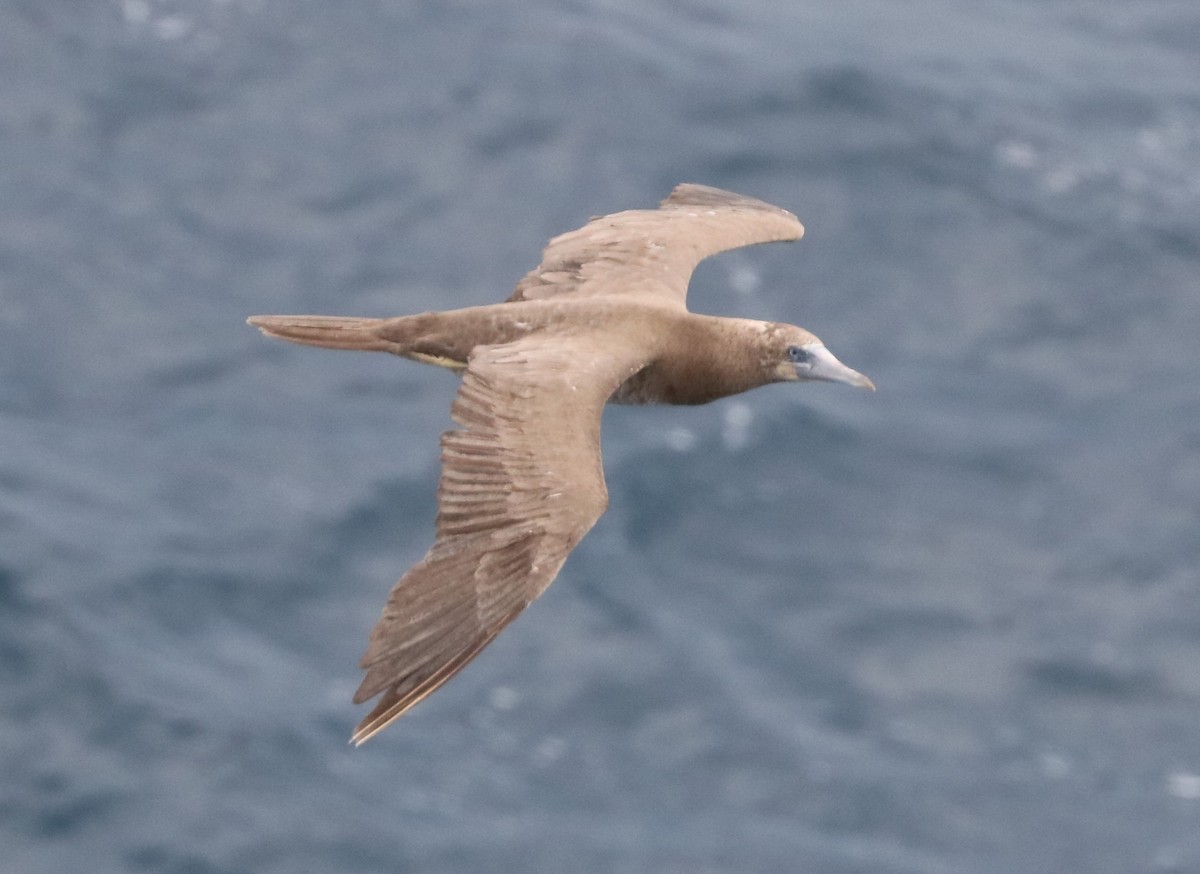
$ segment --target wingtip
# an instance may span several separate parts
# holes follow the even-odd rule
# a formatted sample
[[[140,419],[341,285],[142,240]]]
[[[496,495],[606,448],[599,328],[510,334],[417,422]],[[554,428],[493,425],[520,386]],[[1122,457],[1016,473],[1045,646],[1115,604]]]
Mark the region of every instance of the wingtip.
[[[357,749],[376,734],[379,730],[368,732],[365,731],[360,727],[352,734],[347,744]]]
[[[660,209],[696,208],[715,209],[721,208],[738,209],[773,215],[783,220],[783,224],[777,226],[777,236],[763,236],[756,242],[781,241],[796,241],[804,236],[804,227],[795,214],[788,210],[760,199],[715,187],[696,183],[680,183],[674,187],[668,196],[660,202]]]
[[[470,663],[523,608],[523,604],[502,618],[496,625],[485,632],[468,646],[411,685],[397,684],[385,690],[382,697],[373,709],[360,723],[351,736],[351,743],[357,747],[383,730],[433,693]],[[364,696],[369,697],[376,693],[367,691]]]
[[[405,713],[425,695],[411,702],[397,701],[387,701],[388,696],[384,695],[386,699],[358,724],[351,736],[349,743],[357,748],[375,736]]]
[[[365,721],[358,726],[352,734],[350,739],[349,744],[356,748],[360,747],[365,743],[373,738],[394,721],[400,714],[395,717],[373,723]]]

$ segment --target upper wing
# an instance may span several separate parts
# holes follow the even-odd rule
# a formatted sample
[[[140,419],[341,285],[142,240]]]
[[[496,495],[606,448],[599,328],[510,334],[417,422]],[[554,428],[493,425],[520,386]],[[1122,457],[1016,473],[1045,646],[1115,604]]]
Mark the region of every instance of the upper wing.
[[[722,251],[763,242],[797,240],[803,235],[803,227],[792,213],[761,201],[716,188],[682,183],[654,210],[632,210],[594,218],[581,228],[553,238],[545,248],[541,264],[520,281],[509,301],[540,299],[566,293],[583,296],[629,294],[655,297],[683,308],[691,275],[699,261]]]
[[[464,428],[444,433],[435,543],[424,558],[397,581],[360,664],[367,672],[356,694],[356,704],[385,693],[352,736],[354,743],[364,742],[452,677],[493,639],[497,633],[552,582],[568,554],[604,511],[607,501],[599,443],[601,412],[610,394],[644,364],[635,346],[619,337],[599,333],[577,337],[539,337],[474,350],[450,414]]]

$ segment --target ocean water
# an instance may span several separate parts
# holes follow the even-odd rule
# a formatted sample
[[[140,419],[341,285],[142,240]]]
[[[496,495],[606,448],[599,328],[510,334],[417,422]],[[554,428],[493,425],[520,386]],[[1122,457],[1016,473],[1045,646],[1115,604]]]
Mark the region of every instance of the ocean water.
[[[16,0],[0,11],[0,872],[198,872],[1197,872],[1200,860],[1200,7],[1188,0],[738,2],[280,2],[276,0]],[[503,300],[551,236],[602,212],[653,204],[681,180],[734,188],[792,209],[809,228],[802,243],[730,252],[696,272],[693,310],[802,323],[880,389],[780,385],[699,409],[611,409],[603,433],[612,507],[548,591],[461,676],[364,748],[349,748],[357,660],[390,586],[432,539],[438,433],[447,426],[453,376],[403,361],[269,343],[242,322],[251,313],[397,314]]]

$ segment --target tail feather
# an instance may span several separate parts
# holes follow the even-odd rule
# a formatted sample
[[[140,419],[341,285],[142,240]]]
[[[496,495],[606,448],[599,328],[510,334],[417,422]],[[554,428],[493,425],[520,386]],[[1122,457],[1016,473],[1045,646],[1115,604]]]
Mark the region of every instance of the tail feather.
[[[369,318],[318,316],[253,316],[247,320],[249,324],[258,328],[266,335],[300,344],[339,349],[371,351],[393,351],[396,344],[379,336],[376,330],[386,320]]]

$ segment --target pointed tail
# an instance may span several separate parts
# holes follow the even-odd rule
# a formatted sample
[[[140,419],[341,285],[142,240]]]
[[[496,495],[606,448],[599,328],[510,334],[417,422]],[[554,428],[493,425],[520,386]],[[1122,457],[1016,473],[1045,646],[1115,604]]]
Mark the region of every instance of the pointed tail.
[[[375,329],[386,320],[380,319],[347,317],[311,316],[254,316],[247,319],[247,323],[258,328],[266,335],[290,341],[295,343],[330,348],[369,351],[391,351],[395,344],[379,336]]]

